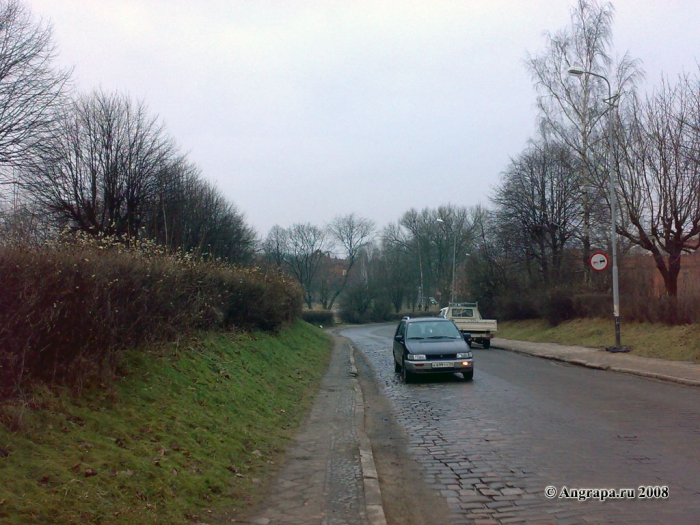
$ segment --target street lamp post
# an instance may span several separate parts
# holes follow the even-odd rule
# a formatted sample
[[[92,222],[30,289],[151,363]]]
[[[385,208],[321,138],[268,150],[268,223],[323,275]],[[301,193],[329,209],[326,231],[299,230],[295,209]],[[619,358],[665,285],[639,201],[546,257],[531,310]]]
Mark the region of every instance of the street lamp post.
[[[453,236],[453,257],[452,274],[452,278],[451,295],[450,302],[454,304],[455,287],[456,265],[456,233]]]
[[[422,264],[422,260],[420,250],[420,241],[418,247],[419,266],[420,276],[420,285],[419,294],[420,302],[419,311],[424,311],[424,297],[423,299],[424,289],[423,275]]]
[[[611,210],[611,239],[612,261],[613,301],[613,311],[615,326],[615,349],[619,349],[621,345],[620,338],[620,319],[619,296],[618,268],[617,257],[617,239],[616,228],[617,214],[616,197],[612,163],[613,163],[613,136],[614,128],[613,115],[610,116],[608,124],[609,186],[609,194]],[[604,100],[608,106],[607,111],[614,111],[617,106],[617,102],[619,98],[619,92],[613,96],[610,81],[604,76],[577,66],[573,66],[568,69],[568,73],[575,76],[590,75],[604,80],[608,88],[608,98]]]

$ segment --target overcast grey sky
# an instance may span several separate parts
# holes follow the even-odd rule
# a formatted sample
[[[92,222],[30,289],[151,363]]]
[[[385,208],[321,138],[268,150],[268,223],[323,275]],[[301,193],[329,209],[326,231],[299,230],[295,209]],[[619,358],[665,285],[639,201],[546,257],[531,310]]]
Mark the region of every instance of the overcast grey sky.
[[[308,0],[27,0],[35,15],[52,22],[61,64],[74,66],[78,89],[120,90],[146,102],[193,162],[243,211],[248,221],[263,237],[271,226],[307,222],[322,226],[336,215],[354,212],[384,226],[412,207],[485,204],[509,158],[519,153],[535,128],[535,93],[523,63],[528,51],[534,55],[544,47],[543,31],[555,32],[567,24],[573,0]],[[645,90],[657,84],[663,71],[673,77],[682,71],[696,71],[700,50],[700,2],[696,0],[615,0],[615,52],[642,59],[647,76]]]

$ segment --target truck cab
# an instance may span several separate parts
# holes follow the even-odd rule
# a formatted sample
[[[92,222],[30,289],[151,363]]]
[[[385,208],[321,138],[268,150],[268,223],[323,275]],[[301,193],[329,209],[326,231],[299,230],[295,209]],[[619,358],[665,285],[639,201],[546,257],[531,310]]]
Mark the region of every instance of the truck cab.
[[[497,330],[497,320],[483,319],[479,311],[478,302],[465,302],[463,303],[452,303],[440,310],[439,316],[444,318],[453,320],[462,334],[465,340],[470,346],[474,342],[483,346],[483,348],[490,348],[491,340]]]

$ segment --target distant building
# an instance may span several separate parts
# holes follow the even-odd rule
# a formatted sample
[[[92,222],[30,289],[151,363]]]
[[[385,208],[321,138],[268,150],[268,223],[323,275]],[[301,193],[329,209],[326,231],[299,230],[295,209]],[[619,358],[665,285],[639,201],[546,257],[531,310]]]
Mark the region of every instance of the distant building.
[[[620,260],[620,274],[621,286],[626,284],[630,291],[635,290],[651,297],[659,297],[665,295],[666,291],[663,278],[649,252],[642,254],[629,254]],[[690,254],[681,255],[681,269],[678,278],[678,297],[700,296],[700,251],[696,251]]]

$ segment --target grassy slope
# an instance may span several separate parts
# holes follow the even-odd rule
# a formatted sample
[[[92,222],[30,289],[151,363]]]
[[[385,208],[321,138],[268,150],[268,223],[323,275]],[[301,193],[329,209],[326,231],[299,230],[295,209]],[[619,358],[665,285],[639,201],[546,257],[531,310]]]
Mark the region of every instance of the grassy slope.
[[[667,326],[667,325],[644,323],[628,323],[621,326],[621,345],[631,348],[633,354],[649,357],[700,362],[700,325]],[[602,347],[614,345],[615,338],[613,321],[605,319],[578,319],[563,323],[556,327],[551,327],[543,320],[499,322],[498,336],[509,339],[579,345],[593,347]]]
[[[276,460],[307,412],[330,355],[331,338],[300,320],[276,337],[264,334],[208,334],[146,354],[133,352],[126,361],[123,380],[109,392],[96,392],[78,400],[46,393],[36,395],[31,405],[0,406],[0,416],[7,425],[0,427],[0,448],[11,453],[0,460],[0,520],[4,523],[145,523],[190,523],[227,515],[253,503],[262,493],[267,479],[274,473]]]

